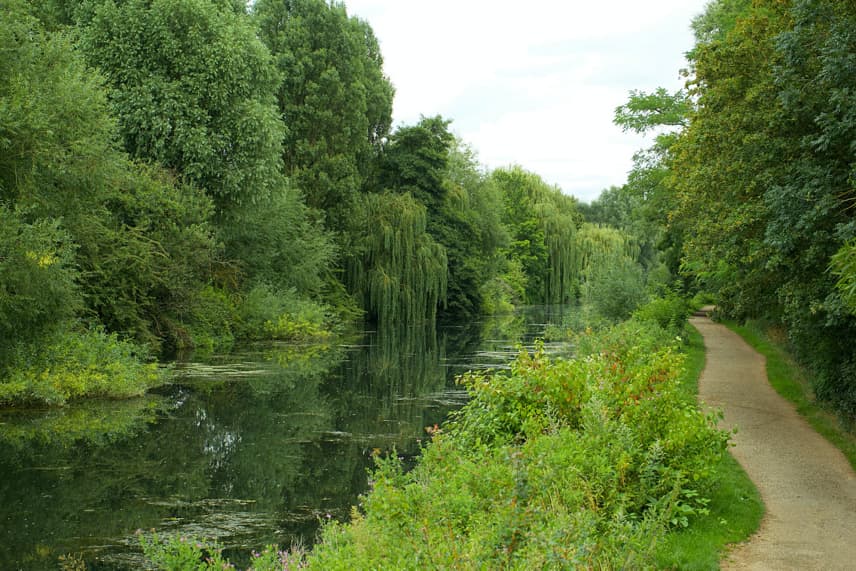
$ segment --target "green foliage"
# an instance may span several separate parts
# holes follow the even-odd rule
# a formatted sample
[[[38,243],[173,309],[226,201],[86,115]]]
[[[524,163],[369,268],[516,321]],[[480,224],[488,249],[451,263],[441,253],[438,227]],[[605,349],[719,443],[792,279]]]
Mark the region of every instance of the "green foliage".
[[[315,303],[300,298],[294,290],[279,291],[262,284],[253,287],[241,301],[237,310],[240,319],[236,334],[243,339],[271,339],[297,341],[318,340],[331,336],[330,317],[329,312],[323,307]]]
[[[664,88],[657,88],[652,94],[631,89],[628,102],[616,108],[614,122],[624,130],[642,133],[665,126],[684,127],[687,123],[687,116],[690,110],[690,102],[682,91],[672,94],[668,93]]]
[[[28,3],[8,0],[0,8],[0,47],[4,55],[0,64],[0,110],[0,201],[33,209],[28,216],[61,217],[75,221],[96,209],[116,170],[121,168],[123,157],[114,147],[115,124],[108,112],[108,104],[98,76],[90,71],[73,49],[69,37],[61,33],[47,34],[38,22],[28,14]]]
[[[738,18],[745,14],[752,4],[752,0],[718,0],[713,2],[709,2],[704,12],[693,19],[692,27],[698,44],[703,45],[721,39],[735,27]]]
[[[198,292],[189,308],[182,323],[176,329],[176,349],[193,349],[206,353],[231,346],[235,340],[234,326],[239,320],[235,297],[226,290],[207,285]]]
[[[137,533],[146,559],[157,568],[166,571],[195,571],[236,569],[234,565],[222,556],[223,549],[218,545],[200,541],[194,538],[177,535],[160,538],[154,531],[149,538],[142,532]],[[260,552],[253,552],[251,565],[245,571],[294,571],[305,568],[303,551],[297,548],[290,551],[279,550],[277,546],[269,545]]]
[[[203,543],[194,539],[181,536],[170,536],[161,540],[156,533],[152,532],[151,537],[147,538],[142,532],[138,532],[140,544],[147,559],[159,569],[174,571],[197,571],[207,569],[229,569],[233,567],[222,558],[222,549],[216,546]]]
[[[655,545],[669,527],[689,525],[694,517],[704,513],[714,468],[724,453],[727,436],[713,428],[715,418],[702,415],[676,382],[681,360],[668,345],[669,334],[649,325],[629,323],[592,342],[595,353],[573,361],[549,360],[543,353],[521,354],[508,372],[467,374],[463,379],[473,398],[446,427],[436,432],[416,469],[404,474],[395,458],[379,459],[372,492],[363,499],[364,514],[355,512],[349,525],[326,525],[322,541],[309,557],[309,568],[513,568],[651,568]]]
[[[117,398],[143,395],[148,388],[164,383],[167,373],[155,364],[145,363],[145,354],[141,355],[137,347],[99,329],[80,332],[60,331],[37,346],[19,345],[7,365],[0,388],[0,404],[23,402],[61,405],[70,400],[86,397],[104,397]]]
[[[0,204],[0,363],[9,358],[9,352],[17,345],[23,343],[38,343],[68,322],[81,304],[80,294],[75,282],[77,275],[73,263],[74,249],[68,237],[59,227],[58,222],[44,219],[28,225],[19,215]]]
[[[219,254],[209,219],[213,211],[211,200],[195,187],[179,184],[162,169],[133,164],[125,174],[121,189],[110,196],[105,204],[108,212],[102,221],[74,229],[80,244],[78,251],[82,273],[81,280],[87,305],[107,328],[154,347],[165,341],[170,346],[178,345],[180,322],[188,318]]]
[[[718,294],[720,310],[734,318],[765,317],[784,324],[797,356],[813,369],[818,397],[835,403],[843,415],[852,417],[856,395],[852,387],[856,317],[848,308],[848,245],[856,234],[851,208],[854,195],[853,142],[856,138],[853,53],[856,48],[856,10],[852,2],[806,0],[790,3],[769,2],[722,2],[713,3],[699,23],[699,42],[692,54],[691,96],[697,103],[689,125],[673,147],[670,180],[678,199],[671,218],[684,229],[684,271]]]
[[[520,264],[526,276],[526,303],[562,303],[574,300],[578,292],[581,262],[576,240],[577,231],[583,220],[574,198],[562,194],[558,188],[547,185],[541,178],[518,167],[507,169],[497,169],[491,173],[491,180],[499,189],[502,194],[503,211],[502,221],[508,229],[511,241],[506,250],[506,256]]]
[[[157,161],[206,191],[213,198],[220,212],[270,196],[280,181],[281,146],[285,131],[276,107],[274,94],[280,78],[270,54],[259,38],[248,16],[227,3],[207,0],[140,0],[118,3],[108,0],[90,3],[80,19],[81,48],[90,64],[100,69],[107,79],[111,104],[116,113],[125,147],[132,157]]]
[[[306,296],[318,296],[324,287],[324,277],[330,272],[336,253],[332,237],[319,222],[313,220],[313,213],[304,205],[299,191],[283,187],[273,196],[247,208],[237,209],[219,232],[239,277],[237,281],[249,284],[266,283],[281,289],[294,289]]]
[[[689,571],[720,571],[720,563],[734,545],[748,540],[759,528],[764,512],[764,506],[755,486],[734,458],[726,453],[716,468],[718,485],[712,492],[707,507],[708,513],[696,518],[691,526],[671,532],[658,546],[655,560],[657,569],[677,569]]]
[[[644,305],[635,310],[633,314],[634,318],[643,321],[652,321],[662,328],[680,334],[686,330],[687,319],[692,309],[686,299],[673,293],[663,297],[653,299]]]
[[[363,194],[353,215],[354,229],[354,245],[350,253],[348,273],[353,291],[364,300],[364,306],[379,323],[386,326],[403,323],[412,323],[436,317],[438,303],[445,298],[447,281],[447,260],[444,248],[435,242],[427,232],[426,208],[408,194]]]
[[[852,240],[841,247],[831,258],[831,267],[833,275],[837,276],[838,280],[835,285],[841,293],[843,300],[847,305],[852,313],[856,314],[856,240]]]
[[[620,229],[630,228],[634,216],[641,207],[641,197],[627,191],[625,187],[618,187],[614,186],[602,191],[596,200],[589,205],[582,207],[586,221],[591,224],[609,226]]]
[[[498,275],[507,262],[500,250],[509,240],[500,218],[501,196],[496,186],[480,171],[474,152],[448,132],[448,121],[437,117],[422,119],[417,125],[398,129],[385,149],[379,172],[381,183],[390,185],[397,192],[409,192],[427,208],[427,233],[443,247],[446,253],[448,275],[445,301],[440,309],[440,316],[462,319],[477,315],[484,308],[483,287]],[[488,295],[499,294],[495,288]]]
[[[626,318],[646,299],[644,273],[641,267],[630,259],[621,257],[610,260],[605,264],[590,268],[586,273],[586,279],[583,289],[582,302],[594,311],[596,315],[614,323]]]
[[[454,137],[448,128],[450,121],[439,116],[422,118],[416,125],[399,127],[384,148],[381,163],[380,187],[404,192],[409,192],[431,210],[437,208],[442,202],[448,189],[444,184],[444,176],[449,162],[449,152],[454,142]]]
[[[252,8],[261,39],[270,50],[283,77],[277,93],[279,109],[287,124],[283,157],[287,173],[304,193],[310,206],[324,210],[328,214],[327,227],[338,230],[348,217],[355,195],[370,174],[381,143],[391,126],[393,88],[383,73],[379,45],[370,26],[359,18],[349,17],[343,4],[314,0],[258,0]]]
[[[1,64],[11,81],[0,84],[0,105],[5,111],[0,119],[0,195],[27,222],[40,226],[60,223],[67,235],[65,249],[74,253],[75,279],[83,305],[72,303],[51,313],[58,318],[76,309],[86,308],[86,318],[95,318],[114,331],[157,347],[162,337],[171,337],[169,323],[183,312],[204,279],[216,250],[208,223],[212,209],[209,199],[193,188],[178,183],[161,169],[131,163],[116,145],[116,129],[99,76],[86,68],[63,33],[45,33],[37,22],[21,11],[10,11],[0,27],[4,53],[13,54]],[[65,299],[55,291],[57,302]]]
[[[580,269],[583,278],[581,299],[584,305],[591,309],[595,315],[610,322],[615,323],[627,318],[646,299],[645,274],[641,265],[635,261],[637,248],[633,240],[625,233],[613,228],[590,225],[584,225],[577,235],[576,247],[579,251]]]

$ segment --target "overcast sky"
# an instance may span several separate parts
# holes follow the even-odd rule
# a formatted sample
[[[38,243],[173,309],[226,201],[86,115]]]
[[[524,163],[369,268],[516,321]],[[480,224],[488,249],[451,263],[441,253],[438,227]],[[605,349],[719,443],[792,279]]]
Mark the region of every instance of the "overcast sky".
[[[453,120],[451,128],[477,151],[480,161],[490,168],[518,164],[588,203],[604,188],[624,183],[635,151],[648,143],[636,135],[623,133],[612,122],[614,108],[626,101],[629,89],[651,90],[659,85],[674,90],[684,85],[678,71],[685,66],[684,53],[692,47],[691,18],[702,11],[707,0],[517,0],[344,0],[349,12],[369,22],[380,42],[387,74],[396,88],[394,124],[415,124],[421,115],[440,115]]]

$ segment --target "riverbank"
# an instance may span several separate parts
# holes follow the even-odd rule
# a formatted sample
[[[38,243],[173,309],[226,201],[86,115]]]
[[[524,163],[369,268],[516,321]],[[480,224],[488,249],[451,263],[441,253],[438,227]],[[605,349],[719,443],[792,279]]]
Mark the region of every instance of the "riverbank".
[[[372,491],[364,498],[349,524],[327,523],[321,542],[303,562],[311,568],[417,568],[422,564],[445,568],[569,566],[627,568],[717,569],[721,551],[727,543],[745,539],[757,525],[762,510],[750,481],[725,451],[726,434],[712,428],[717,416],[700,413],[696,404],[696,382],[704,362],[704,348],[697,331],[660,327],[655,318],[641,319],[641,315],[664,314],[649,309],[635,319],[608,330],[579,337],[576,360],[551,359],[537,352],[522,354],[506,373],[468,375],[465,380],[473,399],[447,426],[433,430],[433,439],[413,471],[405,473],[394,456],[377,460]],[[149,557],[160,561],[179,556],[190,547],[170,540],[162,546],[149,544]]]
[[[0,408],[54,407],[86,399],[125,399],[141,396],[150,390],[168,384],[173,378],[169,367],[156,360],[150,347],[105,331],[103,327],[87,327],[82,324],[70,324],[43,336],[38,342],[14,343],[0,351]],[[217,327],[197,328],[183,348],[202,355],[211,354],[216,350],[223,352],[237,343],[262,342],[318,343],[327,342],[343,333],[344,326],[327,308],[314,303],[293,299],[279,298],[263,288],[256,288],[253,295],[233,306]]]
[[[746,540],[758,529],[764,512],[764,507],[757,489],[741,466],[730,454],[725,454],[716,468],[717,485],[711,493],[708,513],[696,517],[688,528],[672,530],[657,547],[656,566],[662,569],[679,569],[683,571],[717,571],[720,567],[720,561],[730,545]],[[686,355],[685,367],[680,379],[681,386],[694,399],[698,395],[700,377],[708,361],[706,348],[701,333],[694,327],[688,327],[686,333],[688,342],[682,347]]]

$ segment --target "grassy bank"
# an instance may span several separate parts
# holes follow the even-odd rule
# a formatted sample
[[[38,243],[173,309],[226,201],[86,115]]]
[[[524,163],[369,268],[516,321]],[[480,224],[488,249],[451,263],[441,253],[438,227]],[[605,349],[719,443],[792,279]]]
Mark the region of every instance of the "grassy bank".
[[[813,392],[810,374],[791,357],[786,349],[783,341],[774,340],[759,324],[752,322],[741,326],[728,321],[726,325],[766,358],[766,371],[770,383],[777,392],[795,406],[800,415],[806,418],[813,428],[844,453],[853,468],[856,469],[856,435],[846,429],[834,413],[815,400]]]
[[[4,355],[5,359],[0,362],[0,406],[61,405],[73,400],[89,398],[128,398],[143,395],[148,389],[168,381],[168,372],[149,359],[141,347],[100,329],[59,330],[36,344],[19,344]]]

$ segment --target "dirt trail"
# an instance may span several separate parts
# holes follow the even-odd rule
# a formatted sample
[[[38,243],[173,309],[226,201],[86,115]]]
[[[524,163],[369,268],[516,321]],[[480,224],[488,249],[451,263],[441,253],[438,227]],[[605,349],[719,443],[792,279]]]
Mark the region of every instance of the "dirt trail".
[[[781,570],[856,570],[856,476],[842,453],[817,434],[786,400],[778,395],[767,382],[764,357],[757,353],[736,334],[705,317],[693,317],[690,322],[703,334],[707,353],[707,362],[699,383],[699,399],[711,406],[723,408],[724,413],[723,428],[739,427],[732,452],[759,489],[766,507],[766,512],[759,531],[746,543],[738,545],[722,563],[722,569]]]

